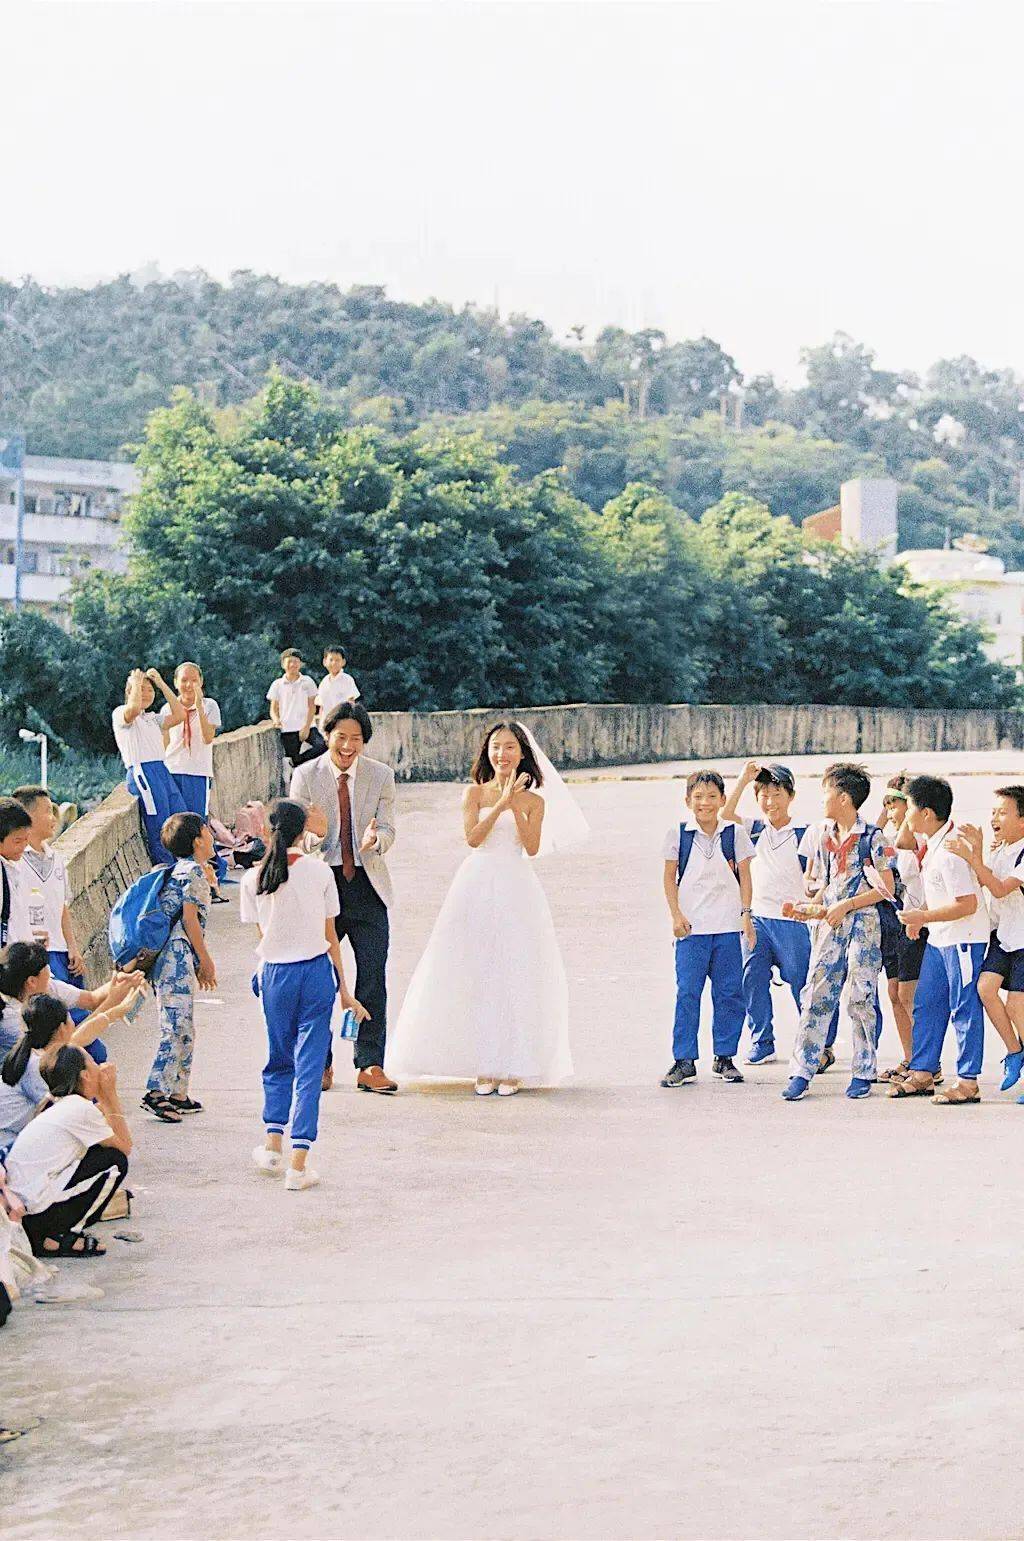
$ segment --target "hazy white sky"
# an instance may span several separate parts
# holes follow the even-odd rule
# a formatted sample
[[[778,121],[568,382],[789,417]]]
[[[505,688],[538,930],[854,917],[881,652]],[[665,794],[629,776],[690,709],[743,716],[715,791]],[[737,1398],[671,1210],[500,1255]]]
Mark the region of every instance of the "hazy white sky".
[[[1024,372],[1024,121],[1021,83],[1024,19],[1020,5],[897,3],[524,3],[303,3],[6,0],[2,22],[0,275],[63,282],[115,275],[156,259],[165,271],[200,265],[221,278],[242,267],[290,278],[384,283],[395,297],[473,301],[542,316],[560,333],[573,323],[663,327],[672,337],[709,334],[725,345],[748,375],[766,369],[794,379],[800,346],[844,329],[876,348],[881,365],[922,369],[937,357],[961,352]]]

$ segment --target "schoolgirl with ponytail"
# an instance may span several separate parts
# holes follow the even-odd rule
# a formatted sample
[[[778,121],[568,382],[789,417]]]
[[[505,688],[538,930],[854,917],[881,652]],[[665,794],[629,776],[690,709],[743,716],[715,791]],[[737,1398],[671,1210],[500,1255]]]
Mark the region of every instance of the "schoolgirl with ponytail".
[[[285,1178],[286,1190],[299,1191],[319,1183],[319,1176],[307,1166],[307,1152],[316,1139],[323,1069],[331,1037],[331,1017],[336,998],[361,1021],[369,1014],[346,988],[334,919],[340,907],[332,868],[308,852],[310,843],[326,834],[323,814],[294,799],[280,799],[271,805],[267,821],[271,838],[261,865],[243,876],[240,898],[240,920],[258,926],[258,972],[253,985],[260,997],[269,1040],[269,1055],[263,1074],[265,1144],[252,1152],[258,1170],[276,1176],[284,1170],[282,1147],[284,1132],[290,1125],[291,1155]]]

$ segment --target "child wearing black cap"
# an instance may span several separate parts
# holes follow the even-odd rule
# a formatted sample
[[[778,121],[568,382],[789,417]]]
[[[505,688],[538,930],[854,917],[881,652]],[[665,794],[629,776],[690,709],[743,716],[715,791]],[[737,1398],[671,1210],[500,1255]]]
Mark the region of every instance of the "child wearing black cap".
[[[787,906],[805,901],[805,869],[814,849],[814,833],[793,821],[790,809],[796,792],[793,773],[784,764],[749,761],[722,809],[721,818],[743,824],[756,848],[751,864],[752,895],[751,908],[757,943],[753,949],[743,943],[743,988],[747,1022],[752,1041],[745,1063],[756,1066],[776,1061],[773,1014],[770,985],[773,966],[791,990],[798,1009],[807,974],[811,949],[810,930],[804,921],[785,917]],[[760,819],[738,819],[737,810],[744,791],[752,784],[761,813]]]

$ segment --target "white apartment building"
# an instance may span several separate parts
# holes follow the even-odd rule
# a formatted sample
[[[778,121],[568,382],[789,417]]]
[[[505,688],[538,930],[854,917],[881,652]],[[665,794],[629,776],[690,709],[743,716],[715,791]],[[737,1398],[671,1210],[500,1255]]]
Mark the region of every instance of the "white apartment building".
[[[123,572],[127,564],[120,543],[120,520],[128,499],[138,490],[141,479],[136,467],[122,462],[63,459],[28,455],[24,462],[25,492],[21,589],[22,604],[61,619],[66,610],[72,579],[95,569]],[[0,606],[11,607],[15,591],[16,496],[14,480],[0,472]]]
[[[942,585],[947,591],[949,599],[964,616],[984,627],[993,637],[984,649],[991,659],[1021,670],[1024,665],[1024,572],[1006,570],[1002,560],[981,550],[956,548],[909,550],[900,554],[899,560],[914,581],[926,585]]]
[[[953,606],[991,634],[984,648],[989,659],[1024,670],[1024,572],[1006,572],[1004,562],[986,552],[984,542],[968,535],[955,542],[952,548],[897,551],[899,486],[893,479],[856,479],[842,483],[839,505],[804,519],[803,531],[821,540],[840,541],[851,548],[864,547],[876,553],[881,564],[900,563],[916,583],[942,587]]]

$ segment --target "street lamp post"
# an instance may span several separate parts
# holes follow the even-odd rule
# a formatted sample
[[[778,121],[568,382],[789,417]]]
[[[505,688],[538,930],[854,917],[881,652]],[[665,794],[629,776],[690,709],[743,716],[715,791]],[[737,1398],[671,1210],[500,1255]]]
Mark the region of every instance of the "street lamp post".
[[[48,739],[45,733],[33,731],[22,727],[19,731],[19,738],[26,743],[33,742],[38,743],[40,747],[40,784],[44,789],[48,789]]]

